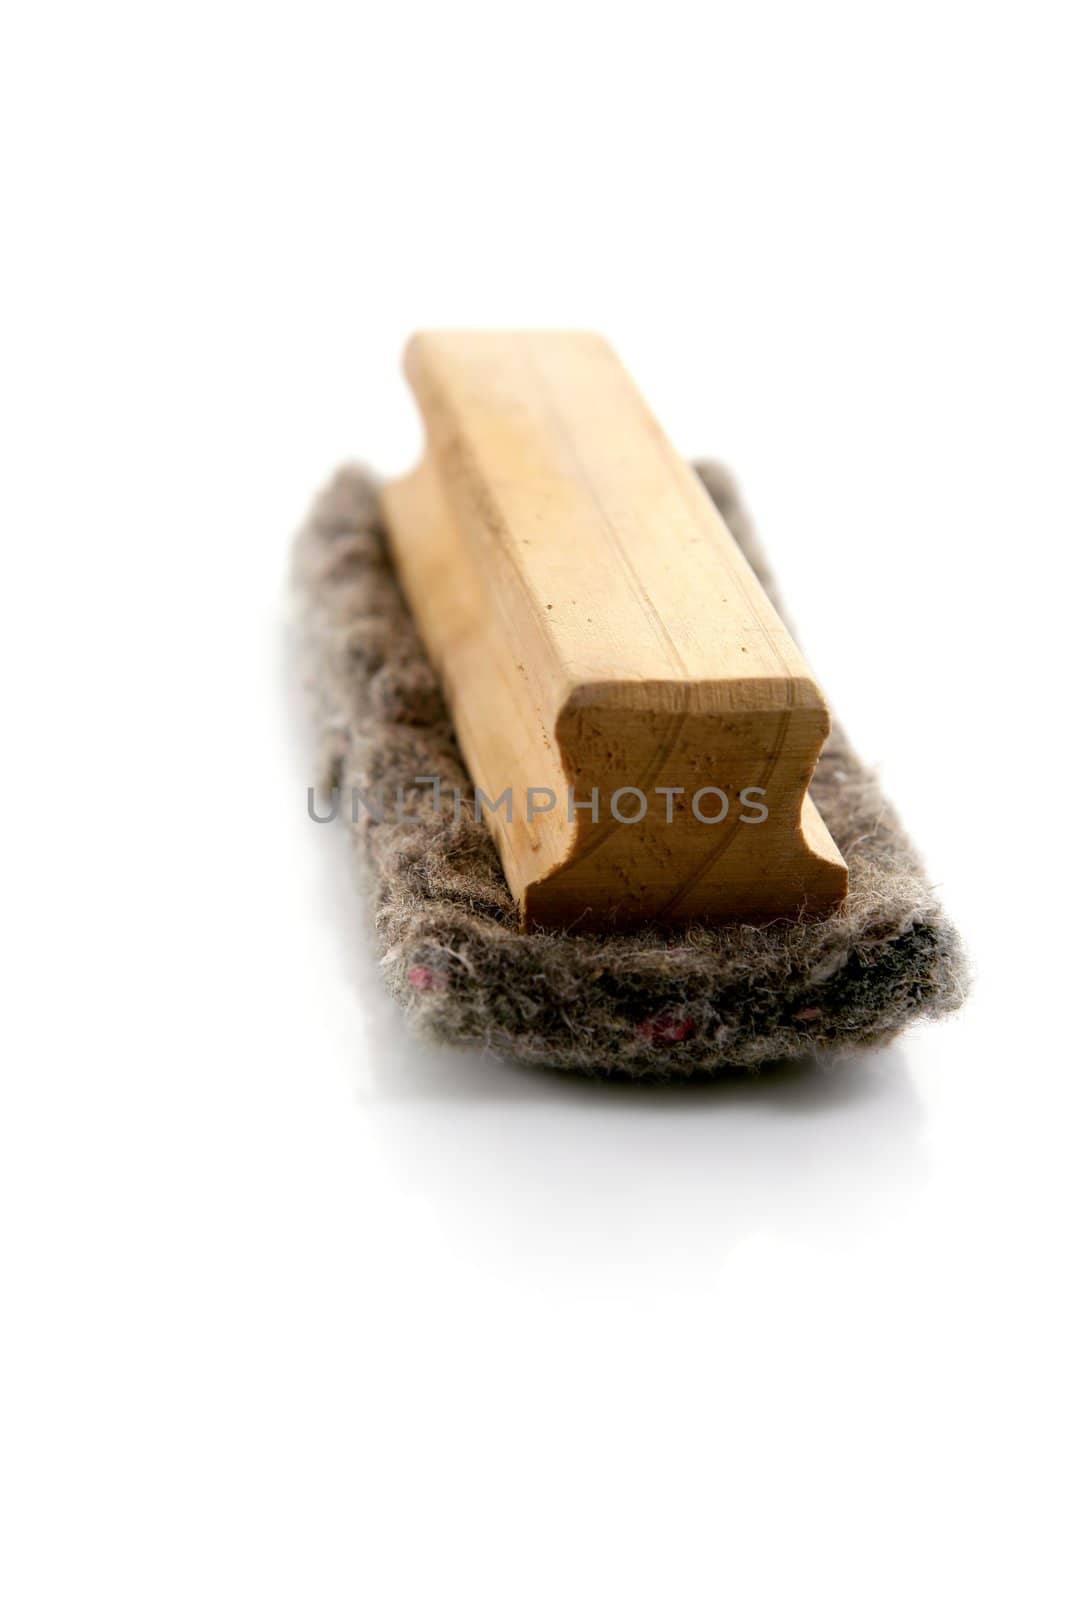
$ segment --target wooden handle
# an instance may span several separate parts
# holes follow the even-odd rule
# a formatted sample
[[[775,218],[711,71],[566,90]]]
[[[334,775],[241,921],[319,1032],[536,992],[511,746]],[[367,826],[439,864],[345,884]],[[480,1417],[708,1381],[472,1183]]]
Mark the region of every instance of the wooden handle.
[[[482,804],[526,927],[631,928],[647,922],[748,919],[829,912],[846,896],[847,869],[806,790],[829,727],[829,714],[807,666],[693,471],[674,451],[610,347],[597,335],[576,332],[427,332],[410,341],[405,366],[424,418],[428,445],[420,467],[383,491],[391,546],[408,601],[445,691],[471,778],[496,811]]]

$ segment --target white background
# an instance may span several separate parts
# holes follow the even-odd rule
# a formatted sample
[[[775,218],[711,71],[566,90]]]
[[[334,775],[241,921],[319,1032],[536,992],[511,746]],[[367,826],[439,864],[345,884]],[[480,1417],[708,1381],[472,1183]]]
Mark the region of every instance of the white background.
[[[4,1104],[1,1121],[3,1586],[8,1597],[409,1597],[1062,1595],[1064,1591],[1062,753],[1065,323],[1063,9],[1037,5],[236,5],[9,5],[0,46],[2,345]],[[287,543],[312,492],[340,458],[402,470],[420,442],[398,357],[411,328],[448,325],[594,325],[612,337],[681,450],[725,457],[744,482],[817,674],[916,836],[972,951],[978,986],[963,1017],[841,1068],[739,1087],[637,1092],[545,1077],[411,1043],[381,989],[341,835],[307,822],[308,746],[284,651]]]

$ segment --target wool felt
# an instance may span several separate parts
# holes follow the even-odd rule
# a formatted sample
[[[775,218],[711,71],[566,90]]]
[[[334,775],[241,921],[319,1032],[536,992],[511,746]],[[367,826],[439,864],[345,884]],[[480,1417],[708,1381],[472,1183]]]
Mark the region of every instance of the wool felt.
[[[742,1070],[812,1054],[886,1042],[916,1018],[945,1015],[961,1003],[967,984],[959,938],[938,904],[910,842],[874,778],[835,726],[811,782],[811,794],[850,869],[850,892],[843,907],[827,919],[644,930],[630,933],[522,932],[491,836],[475,815],[473,793],[441,694],[392,569],[372,473],[351,465],[340,470],[316,501],[296,542],[294,568],[304,675],[314,708],[318,739],[317,791],[334,795],[370,884],[384,978],[417,1029],[434,1040],[481,1046],[523,1062],[587,1073],[657,1078]],[[728,472],[703,462],[696,469],[768,594],[781,612],[774,581]],[[391,807],[360,806],[353,822],[351,795],[373,793],[404,793],[406,818],[398,821]],[[462,797],[457,815],[450,798],[435,810],[432,791],[414,779],[438,774],[447,798],[455,788]]]

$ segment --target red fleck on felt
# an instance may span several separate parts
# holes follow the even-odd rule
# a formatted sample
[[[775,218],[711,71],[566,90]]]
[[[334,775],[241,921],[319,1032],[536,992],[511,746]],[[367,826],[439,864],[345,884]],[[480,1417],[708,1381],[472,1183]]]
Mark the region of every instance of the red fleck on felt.
[[[801,1009],[794,1013],[794,1020],[802,1022],[817,1020],[822,1014],[821,1008],[809,1006]]]
[[[430,967],[423,965],[414,965],[408,969],[407,978],[412,987],[421,991],[444,987],[443,981],[439,977]]]
[[[695,1023],[691,1018],[672,1016],[662,1016],[649,1019],[637,1025],[636,1032],[643,1041],[658,1045],[676,1044],[682,1042],[692,1034],[695,1028]]]

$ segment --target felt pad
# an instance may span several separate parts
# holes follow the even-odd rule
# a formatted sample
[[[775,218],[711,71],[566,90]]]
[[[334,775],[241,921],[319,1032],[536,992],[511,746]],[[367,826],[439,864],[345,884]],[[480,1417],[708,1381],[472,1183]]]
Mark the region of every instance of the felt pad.
[[[959,939],[938,905],[909,840],[878,786],[835,726],[809,789],[851,872],[846,906],[826,920],[648,930],[625,934],[521,932],[491,836],[474,814],[473,793],[440,692],[391,567],[371,473],[346,466],[319,496],[297,541],[294,568],[304,677],[314,705],[319,744],[318,811],[328,815],[332,791],[371,888],[384,977],[415,1026],[433,1039],[481,1046],[528,1063],[589,1073],[657,1077],[745,1069],[823,1051],[886,1042],[913,1020],[947,1013],[961,1004],[967,980]],[[696,469],[768,594],[781,611],[771,575],[727,472],[714,464]],[[415,778],[439,775],[444,797],[435,810],[433,791]],[[404,794],[405,820],[395,819],[396,789]],[[352,793],[369,798],[352,821]],[[375,807],[379,783],[388,804]]]

